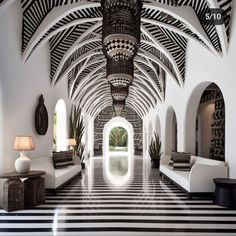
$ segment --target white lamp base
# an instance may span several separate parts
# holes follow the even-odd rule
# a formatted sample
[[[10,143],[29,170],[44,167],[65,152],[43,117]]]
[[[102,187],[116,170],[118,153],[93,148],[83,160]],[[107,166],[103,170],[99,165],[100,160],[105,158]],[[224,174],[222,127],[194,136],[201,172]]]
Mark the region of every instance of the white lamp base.
[[[25,152],[20,152],[20,156],[17,160],[16,158],[15,164],[15,168],[17,173],[24,174],[28,173],[30,169],[31,161],[25,154]]]

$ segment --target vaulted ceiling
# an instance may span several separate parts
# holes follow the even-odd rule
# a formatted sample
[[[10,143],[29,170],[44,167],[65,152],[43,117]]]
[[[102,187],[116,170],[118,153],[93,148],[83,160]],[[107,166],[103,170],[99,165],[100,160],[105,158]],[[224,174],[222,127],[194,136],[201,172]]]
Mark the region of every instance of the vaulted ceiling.
[[[126,101],[126,106],[132,108],[142,117],[158,102],[163,102],[165,98],[166,73],[180,86],[184,86],[185,76],[185,58],[187,46],[189,40],[197,42],[217,56],[224,56],[227,52],[230,33],[230,17],[232,0],[148,0],[143,2],[143,6],[141,22],[141,43],[138,54],[135,58],[135,76],[129,91],[129,95]],[[57,82],[65,78],[68,82],[68,95],[72,102],[77,103],[89,114],[94,117],[104,108],[112,105],[109,85],[106,78],[106,61],[102,51],[101,33],[102,29],[102,17],[100,1],[60,0],[21,0],[23,12],[22,45],[22,59],[26,64],[33,53],[41,47],[44,43],[49,42],[51,55],[51,86],[56,86]],[[224,24],[217,26],[207,24],[205,16],[209,8],[219,8],[223,9]],[[15,1],[13,0],[0,1],[1,8]]]

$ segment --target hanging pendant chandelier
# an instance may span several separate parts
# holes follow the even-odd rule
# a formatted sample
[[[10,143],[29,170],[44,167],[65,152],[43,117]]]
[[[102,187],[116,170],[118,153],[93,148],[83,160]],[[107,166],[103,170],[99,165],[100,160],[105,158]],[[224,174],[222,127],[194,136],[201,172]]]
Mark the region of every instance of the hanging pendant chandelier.
[[[107,79],[111,86],[111,93],[113,100],[113,108],[116,115],[120,116],[124,110],[125,106],[125,100],[128,96],[129,88],[133,80],[134,74],[134,58],[136,55],[140,44],[141,32],[140,28],[141,20],[141,15],[142,5],[141,0],[101,0],[101,4],[103,17],[102,40],[103,51],[107,61]]]
[[[126,99],[128,95],[129,86],[128,88],[128,86],[124,87],[117,87],[111,86],[111,94],[113,99],[116,100],[121,101]]]
[[[124,111],[125,105],[125,100],[118,101],[113,99],[113,107],[114,111],[117,116],[121,116],[123,111]]]
[[[101,2],[103,18],[102,39],[103,48],[105,56],[113,59],[114,60],[127,60],[134,57],[136,55],[140,42],[140,30],[141,14],[142,4],[140,0],[102,0]]]
[[[108,58],[107,61],[107,76],[108,82],[112,85],[116,87],[122,87],[127,86],[131,84],[133,80],[134,66],[133,60],[132,58],[128,60],[122,60],[116,61],[112,59]]]

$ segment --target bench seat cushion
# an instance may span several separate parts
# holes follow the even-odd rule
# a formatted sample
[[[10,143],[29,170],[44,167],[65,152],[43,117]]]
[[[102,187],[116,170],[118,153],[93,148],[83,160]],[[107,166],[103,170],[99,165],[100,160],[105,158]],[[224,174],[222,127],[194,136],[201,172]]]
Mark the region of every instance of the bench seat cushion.
[[[174,169],[170,166],[166,165],[161,165],[160,167],[160,171],[165,175],[171,179],[176,183],[185,189],[185,190],[190,191],[190,182],[189,184],[190,171],[184,171],[172,170]]]
[[[80,170],[80,165],[71,165],[67,166],[63,168],[59,169],[55,169],[55,188],[56,188],[61,185],[65,183],[66,181],[70,179],[75,175],[79,173],[81,169]]]

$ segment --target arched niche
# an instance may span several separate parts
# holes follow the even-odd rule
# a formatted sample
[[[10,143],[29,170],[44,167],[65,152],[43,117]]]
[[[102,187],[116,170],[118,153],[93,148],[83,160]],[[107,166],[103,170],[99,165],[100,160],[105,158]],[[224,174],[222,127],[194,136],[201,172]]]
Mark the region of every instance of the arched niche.
[[[63,99],[59,99],[56,104],[54,112],[53,127],[53,135],[54,149],[57,151],[62,151],[66,150],[67,146],[67,141],[66,143],[67,135],[67,120],[66,105]]]
[[[201,145],[199,142],[200,134],[197,134],[196,130],[198,130],[200,125],[201,126],[202,126],[201,122],[202,122],[200,117],[199,114],[199,105],[201,101],[202,96],[209,86],[213,86],[211,81],[204,81],[196,86],[193,90],[190,96],[187,107],[185,117],[185,128],[184,133],[185,131],[184,140],[185,150],[192,153],[193,154],[202,154],[198,152],[199,146],[197,149],[196,144]],[[221,91],[219,86],[215,84],[214,86],[217,86],[223,98],[223,95]],[[213,123],[213,119],[212,125],[214,125]],[[212,116],[212,111],[211,114]]]
[[[224,161],[225,161],[225,104],[223,95],[219,87],[215,83],[211,83],[203,92],[200,100],[197,112],[196,119],[196,143],[195,150],[196,150],[195,154],[202,157]]]
[[[172,150],[178,151],[177,150],[177,136],[178,138],[177,131],[177,121],[175,112],[173,108],[173,107],[169,106],[167,110],[166,117],[165,135],[165,151],[166,155],[170,155],[171,151]]]

